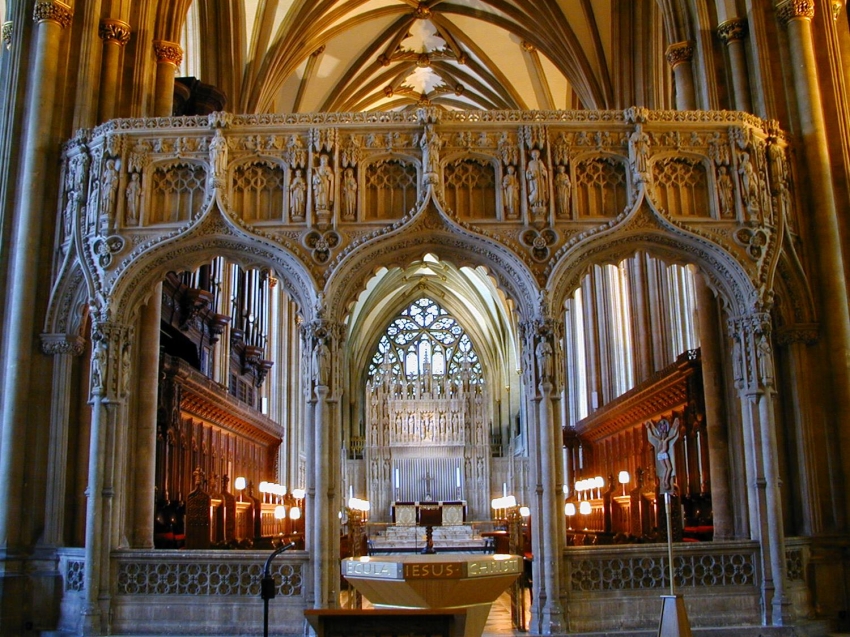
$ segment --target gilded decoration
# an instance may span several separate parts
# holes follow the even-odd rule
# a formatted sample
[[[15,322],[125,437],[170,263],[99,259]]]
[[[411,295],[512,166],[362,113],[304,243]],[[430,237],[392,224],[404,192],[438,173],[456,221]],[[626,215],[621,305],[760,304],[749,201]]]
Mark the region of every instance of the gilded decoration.
[[[813,0],[783,0],[776,5],[777,16],[782,23],[787,25],[787,23],[794,19],[813,19],[815,12],[815,4]]]
[[[129,43],[131,35],[131,29],[129,24],[120,20],[114,19],[106,19],[100,22],[99,31],[99,37],[103,40],[109,42],[113,42],[123,46]]]
[[[748,31],[748,25],[745,19],[735,18],[726,21],[717,26],[717,32],[718,36],[723,43],[728,45],[734,42],[741,41],[746,38]]]
[[[182,49],[178,43],[171,42],[163,40],[155,40],[153,43],[154,51],[157,59],[157,63],[170,63],[178,67],[182,63],[183,53]]]
[[[693,42],[688,41],[685,41],[672,44],[666,49],[665,58],[672,69],[682,63],[689,62],[693,59],[695,48]]]
[[[61,2],[55,1],[53,2],[40,2],[35,5],[33,15],[33,20],[38,23],[46,21],[52,21],[58,23],[62,28],[66,28],[71,22],[73,15],[71,7]]]

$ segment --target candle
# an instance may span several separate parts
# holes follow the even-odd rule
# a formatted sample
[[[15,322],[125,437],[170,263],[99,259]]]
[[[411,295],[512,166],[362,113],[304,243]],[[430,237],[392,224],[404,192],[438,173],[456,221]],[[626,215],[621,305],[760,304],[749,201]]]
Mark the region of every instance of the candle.
[[[350,485],[349,488],[349,499],[353,498],[353,485]]]
[[[398,489],[399,487],[399,470],[397,469],[395,469],[395,488]]]
[[[458,487],[459,488],[461,484],[460,479],[461,481],[460,474],[460,468],[456,466],[456,487]]]
[[[506,484],[507,483],[503,482],[503,497],[506,497],[507,495],[507,489]]]

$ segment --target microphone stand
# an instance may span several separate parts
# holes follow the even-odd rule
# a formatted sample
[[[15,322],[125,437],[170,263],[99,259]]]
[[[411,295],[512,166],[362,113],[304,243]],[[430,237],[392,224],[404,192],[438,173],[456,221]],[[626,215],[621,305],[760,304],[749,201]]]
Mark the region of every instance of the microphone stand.
[[[276,596],[275,580],[270,571],[270,564],[275,557],[287,550],[295,547],[295,542],[291,542],[276,548],[267,559],[263,568],[263,575],[261,581],[261,597],[264,602],[264,617],[263,621],[264,627],[264,637],[268,637],[268,624],[269,600]]]

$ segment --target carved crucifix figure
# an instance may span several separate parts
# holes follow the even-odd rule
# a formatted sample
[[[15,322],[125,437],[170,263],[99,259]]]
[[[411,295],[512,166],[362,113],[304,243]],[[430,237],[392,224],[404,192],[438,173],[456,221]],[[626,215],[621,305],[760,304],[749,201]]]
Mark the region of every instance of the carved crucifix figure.
[[[424,499],[429,502],[432,498],[431,493],[431,484],[434,479],[430,476],[430,472],[426,471],[425,477],[423,479],[425,486],[425,495]]]
[[[673,480],[675,476],[674,445],[679,435],[679,419],[675,417],[672,426],[666,418],[662,418],[657,425],[648,420],[645,424],[650,444],[654,447],[656,458],[656,471],[659,481],[659,493],[674,493],[674,485]]]

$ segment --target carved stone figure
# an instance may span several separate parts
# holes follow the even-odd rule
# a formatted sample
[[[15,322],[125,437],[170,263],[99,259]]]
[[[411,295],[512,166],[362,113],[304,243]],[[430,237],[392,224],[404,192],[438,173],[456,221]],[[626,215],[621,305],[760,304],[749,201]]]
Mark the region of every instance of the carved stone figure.
[[[519,216],[519,182],[516,175],[514,166],[508,165],[506,169],[506,173],[503,177],[502,182],[503,195],[506,217],[513,220]]]
[[[126,200],[126,221],[127,225],[137,225],[139,221],[139,217],[141,205],[141,182],[139,173],[134,172],[130,174],[130,180],[127,185],[125,194]]]
[[[228,160],[228,149],[227,142],[220,129],[217,129],[215,135],[210,144],[209,149],[210,163],[213,168],[213,178],[222,178],[225,173]]]
[[[720,166],[718,169],[718,187],[720,203],[721,218],[731,219],[735,217],[734,202],[734,185],[730,174],[726,166]]]
[[[329,210],[333,202],[333,196],[334,174],[333,170],[328,164],[328,157],[324,154],[320,154],[319,165],[315,170],[312,177],[314,192],[316,210]]]
[[[429,125],[420,139],[419,143],[422,153],[422,160],[423,174],[434,173],[438,173],[440,161],[439,153],[442,142],[438,133]],[[429,183],[426,178],[426,183]]]
[[[318,386],[329,386],[330,376],[330,350],[324,338],[320,338],[318,341],[314,351],[314,367]]]
[[[558,214],[565,217],[569,216],[570,210],[571,181],[564,165],[558,165],[555,177],[555,184],[557,196]]]
[[[107,217],[109,229],[113,227],[113,216],[115,200],[115,196],[118,188],[119,178],[117,164],[115,159],[107,159],[106,166],[102,179],[102,186],[101,199],[102,213]]]
[[[343,218],[347,220],[354,220],[356,215],[357,195],[357,182],[352,168],[345,168],[344,174],[343,189],[344,205]]]
[[[744,150],[740,156],[740,162],[738,170],[741,179],[741,183],[744,199],[747,205],[748,209],[758,209],[759,189],[758,178],[749,153]]]
[[[535,351],[537,360],[539,377],[541,382],[552,382],[554,373],[553,354],[552,346],[547,338],[542,338],[538,344]]]
[[[659,481],[659,493],[674,493],[674,486],[673,479],[676,474],[675,470],[674,445],[679,435],[679,419],[675,417],[672,427],[666,418],[662,418],[657,425],[648,420],[645,424],[649,441],[655,450],[656,460],[656,471]]]
[[[306,197],[306,182],[303,176],[301,169],[296,169],[289,188],[290,208],[290,213],[292,220],[299,221],[305,219]]]
[[[92,391],[99,391],[104,389],[104,376],[106,364],[106,351],[100,347],[95,347],[95,348],[92,354],[91,367],[91,385]]]
[[[650,140],[648,135],[639,127],[629,136],[629,156],[634,176],[637,182],[643,182],[648,180],[649,174],[649,169],[648,165]]]
[[[531,150],[531,158],[526,167],[526,176],[528,188],[528,197],[529,205],[533,208],[541,208],[546,206],[548,202],[548,180],[549,176],[548,169],[545,164],[540,158],[540,152],[537,148]]]

